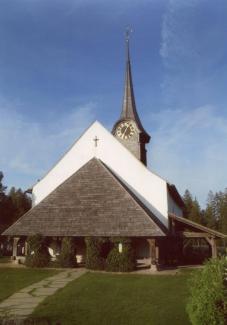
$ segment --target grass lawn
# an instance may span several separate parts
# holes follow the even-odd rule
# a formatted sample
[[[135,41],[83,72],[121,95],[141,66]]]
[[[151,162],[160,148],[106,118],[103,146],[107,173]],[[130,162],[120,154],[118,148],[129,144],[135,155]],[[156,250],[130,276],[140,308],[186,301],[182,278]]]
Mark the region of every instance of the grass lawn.
[[[52,270],[32,269],[0,268],[0,301],[4,300],[5,299],[14,293],[27,286],[35,282],[37,282],[45,278],[53,275],[58,273],[60,271]]]
[[[65,288],[61,289],[54,295],[48,298],[38,306],[33,315],[35,317],[42,317],[53,321],[59,321],[61,325],[65,324],[90,325],[161,325],[174,324],[185,325],[190,324],[185,311],[185,307],[188,294],[188,279],[191,272],[186,272],[179,275],[157,275],[153,276],[145,275],[118,275],[98,273],[88,273],[68,284]]]
[[[6,256],[8,257],[2,257],[1,255],[0,259],[0,263],[9,263],[11,261],[10,257]]]

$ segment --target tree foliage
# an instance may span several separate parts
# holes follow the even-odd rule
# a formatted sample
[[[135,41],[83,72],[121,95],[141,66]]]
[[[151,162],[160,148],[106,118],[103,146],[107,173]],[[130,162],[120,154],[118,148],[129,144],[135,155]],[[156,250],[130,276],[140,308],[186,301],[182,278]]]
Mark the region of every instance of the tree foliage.
[[[86,268],[94,270],[100,270],[104,269],[105,261],[103,257],[102,256],[102,251],[103,239],[98,237],[88,237],[85,239],[86,245]]]
[[[204,210],[201,209],[197,199],[193,197],[189,190],[185,191],[183,198],[185,205],[184,213],[184,217],[213,229],[217,230],[227,235],[227,189],[214,193],[211,191],[209,191],[206,206]]]
[[[73,238],[68,237],[64,237],[62,241],[61,253],[60,254],[58,257],[59,262],[61,267],[67,267],[71,268],[72,267],[76,267],[77,263],[76,258],[76,251],[75,242],[73,239]]]
[[[136,266],[136,262],[134,250],[133,249],[131,240],[127,238],[118,238],[116,239],[112,239],[114,243],[114,247],[113,248],[110,252],[107,257],[106,264],[106,269],[107,271],[120,272],[129,272],[134,270]],[[120,253],[119,248],[119,244],[123,245],[122,246],[122,250]]]
[[[17,189],[13,186],[7,194],[6,191],[7,187],[3,185],[3,180],[4,176],[2,172],[0,172],[0,233],[14,222],[26,212],[31,208],[31,200],[21,189]]]
[[[227,234],[227,190],[226,188],[224,192],[221,191],[214,193],[210,191],[208,195],[207,206],[205,212],[205,219],[207,223],[207,226],[211,227],[224,233]]]
[[[49,265],[51,257],[48,251],[48,247],[46,241],[46,239],[40,234],[35,234],[37,235],[30,236],[27,241],[28,243],[28,255],[26,256],[26,260],[25,262],[27,266],[32,267],[45,267]]]
[[[202,223],[202,216],[201,209],[199,203],[197,199],[192,197],[192,195],[189,190],[186,190],[183,197],[183,200],[185,204],[184,215],[184,217],[198,223]]]

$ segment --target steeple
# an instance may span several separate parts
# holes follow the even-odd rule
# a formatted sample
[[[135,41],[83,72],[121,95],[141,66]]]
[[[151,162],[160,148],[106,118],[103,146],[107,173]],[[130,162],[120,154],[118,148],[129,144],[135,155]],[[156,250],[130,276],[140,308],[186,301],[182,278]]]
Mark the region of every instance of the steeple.
[[[115,124],[112,132],[120,142],[140,160],[146,165],[146,150],[145,145],[150,141],[150,137],[143,127],[137,112],[134,94],[132,76],[130,56],[129,37],[131,30],[127,29],[126,34],[126,67],[125,76],[124,93],[122,109],[121,115],[119,120]]]
[[[125,76],[124,93],[122,109],[121,115],[121,119],[131,119],[135,121],[140,131],[144,133],[150,140],[150,137],[144,129],[141,122],[137,112],[134,93],[132,77],[131,65],[130,56],[130,36],[131,30],[127,29],[126,32],[126,67]]]

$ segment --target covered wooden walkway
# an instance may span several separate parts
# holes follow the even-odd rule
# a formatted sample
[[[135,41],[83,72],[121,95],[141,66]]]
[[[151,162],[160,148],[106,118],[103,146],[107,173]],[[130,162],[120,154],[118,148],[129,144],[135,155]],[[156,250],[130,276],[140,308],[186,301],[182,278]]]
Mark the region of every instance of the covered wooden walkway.
[[[227,238],[227,235],[224,235],[224,234],[210,228],[206,227],[202,225],[185,218],[177,216],[174,214],[170,213],[169,216],[169,224],[170,234],[177,237],[188,240],[194,238],[196,238],[205,239],[210,246],[211,248],[211,253],[213,258],[217,258],[217,240],[219,239],[223,239]]]

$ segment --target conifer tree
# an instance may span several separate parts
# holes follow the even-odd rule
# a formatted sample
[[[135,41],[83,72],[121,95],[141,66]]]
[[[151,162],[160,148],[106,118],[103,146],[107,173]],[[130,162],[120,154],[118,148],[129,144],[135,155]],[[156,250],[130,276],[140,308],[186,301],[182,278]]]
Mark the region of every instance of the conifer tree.
[[[189,219],[198,223],[202,223],[202,212],[199,203],[197,199],[192,197],[192,195],[188,189],[184,192],[183,200],[185,204],[184,215],[185,218]]]
[[[7,195],[6,191],[7,187],[3,185],[3,178],[4,176],[2,172],[0,172],[0,234],[5,229],[8,227],[20,217],[31,208],[31,200],[21,189],[17,189],[13,186]]]

